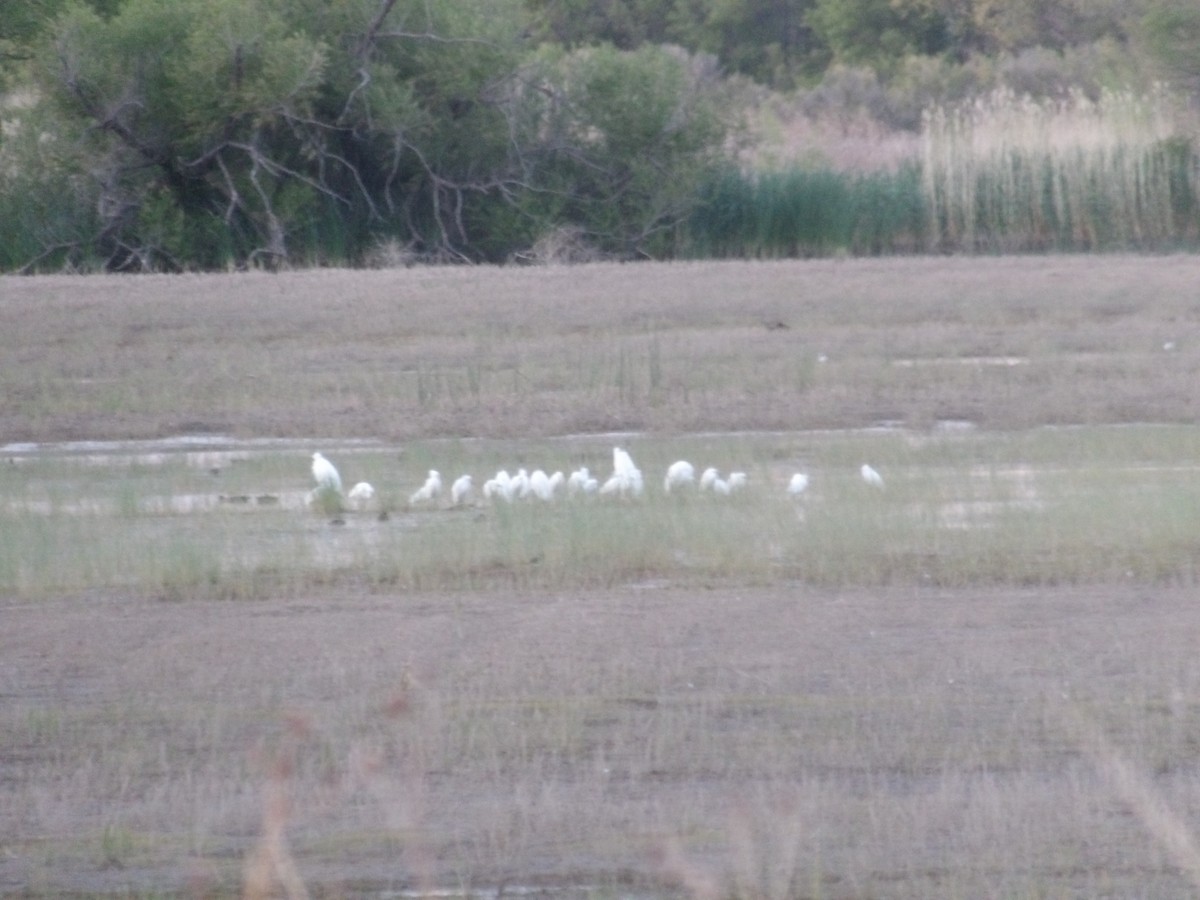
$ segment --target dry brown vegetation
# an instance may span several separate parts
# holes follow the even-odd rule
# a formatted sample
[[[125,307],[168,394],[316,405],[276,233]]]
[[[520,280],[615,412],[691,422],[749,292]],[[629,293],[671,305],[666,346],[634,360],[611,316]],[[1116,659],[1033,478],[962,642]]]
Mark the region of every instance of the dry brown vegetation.
[[[85,596],[5,609],[0,645],[4,682],[3,887],[53,895],[104,890],[233,892],[261,832],[264,802],[272,801],[300,877],[327,896],[354,896],[371,888],[593,886],[591,893],[664,892],[710,884],[722,894],[751,897],[1193,896],[1167,845],[1131,814],[1119,786],[1091,756],[1130,766],[1153,785],[1137,799],[1163,804],[1191,823],[1200,807],[1195,765],[1199,673],[1194,650],[1200,617],[1192,590],[1127,587],[1043,590],[823,590],[781,586],[725,590],[646,589],[369,597],[337,592],[278,602],[150,604]],[[1097,752],[1077,720],[1109,736]]]
[[[580,266],[516,269],[417,269],[197,276],[0,278],[0,430],[17,440],[153,437],[195,430],[249,436],[376,436],[399,441],[437,435],[513,437],[629,429],[661,433],[863,426],[889,420],[923,427],[940,418],[969,419],[986,428],[1022,428],[1043,423],[1194,422],[1200,413],[1200,347],[1191,339],[1200,316],[1194,293],[1200,270],[1197,257],[1078,257]]]
[[[635,452],[651,476],[675,455],[750,460],[752,491],[729,506],[651,496],[642,505],[411,511],[332,528],[321,516],[285,507],[196,507],[207,495],[307,489],[307,454],[294,446],[208,461],[151,453],[116,462],[7,446],[0,492],[0,892],[37,896],[384,896],[403,889],[749,898],[1194,896],[1198,884],[1200,709],[1196,428],[1025,429],[1038,424],[1195,423],[1199,262],[1190,258],[1061,258],[322,272],[228,277],[0,279],[0,429],[9,441],[163,436],[188,431],[341,438],[343,476],[364,472],[393,495],[439,458],[477,474],[517,460],[601,462],[611,440],[544,440],[562,432],[645,428]],[[775,490],[798,464],[814,472],[813,496],[799,509]],[[855,473],[865,452],[890,476],[886,496],[864,493]],[[903,434],[811,435],[796,428],[905,423]],[[928,427],[940,419],[967,419],[984,427],[963,433]],[[264,565],[223,571],[220,560],[258,553]],[[787,429],[786,435],[695,435],[750,428]]]

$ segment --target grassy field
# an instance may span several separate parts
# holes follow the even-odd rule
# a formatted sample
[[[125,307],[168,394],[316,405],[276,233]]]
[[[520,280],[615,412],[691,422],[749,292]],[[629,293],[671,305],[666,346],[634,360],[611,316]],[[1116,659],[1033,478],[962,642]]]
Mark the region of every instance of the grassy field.
[[[1200,259],[1059,257],[195,276],[0,279],[0,765],[0,892],[34,896],[378,896],[446,890],[692,898],[1193,896],[1200,885],[1200,674],[1198,400]],[[643,499],[411,505],[427,469],[484,480],[500,467],[610,473],[615,444],[628,448],[647,475]],[[314,449],[380,492],[369,508],[332,515],[306,505]],[[679,458],[749,474],[747,489],[732,496],[662,493],[662,472]],[[798,500],[783,488],[801,470],[812,484]],[[859,479],[865,461],[884,474],[883,491]]]
[[[989,429],[1137,421],[1194,423],[1200,419],[1200,348],[1194,338],[1200,315],[1193,290],[1200,268],[1196,257],[1077,257],[1046,257],[595,266],[496,270],[476,268],[194,276],[0,278],[0,429],[14,439],[150,438],[192,433],[315,438],[373,436],[396,442],[436,436],[509,438],[631,430],[670,435],[692,432],[860,427],[891,421],[925,429],[940,419],[965,419]]]

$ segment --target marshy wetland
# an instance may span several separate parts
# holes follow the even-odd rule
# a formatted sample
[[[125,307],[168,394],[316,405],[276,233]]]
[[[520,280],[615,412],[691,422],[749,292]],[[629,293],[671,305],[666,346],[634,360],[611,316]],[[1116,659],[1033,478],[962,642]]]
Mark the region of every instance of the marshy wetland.
[[[1200,882],[1200,682],[1197,568],[1200,563],[1200,261],[1187,257],[1045,257],[172,276],[0,279],[0,685],[0,890],[30,895],[381,896],[439,891],[719,897],[1191,896]],[[610,473],[613,445],[627,447],[647,476],[644,498],[410,505],[427,469],[484,480],[501,467]],[[306,504],[314,449],[378,491],[369,508],[329,515]],[[677,458],[749,474],[748,487],[730,497],[661,491],[663,471]],[[883,473],[883,491],[861,482],[864,461]],[[795,499],[784,488],[802,470],[811,486]]]

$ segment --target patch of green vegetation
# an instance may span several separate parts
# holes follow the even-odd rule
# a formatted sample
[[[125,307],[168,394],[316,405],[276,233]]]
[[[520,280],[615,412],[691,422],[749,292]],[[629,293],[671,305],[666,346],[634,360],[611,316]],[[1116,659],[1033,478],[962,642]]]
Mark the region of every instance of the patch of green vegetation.
[[[609,448],[597,441],[567,448],[562,442],[531,442],[517,450],[501,441],[465,448],[448,441],[410,447],[410,466],[442,465],[447,482],[466,470],[477,478],[474,505],[452,510],[448,502],[411,509],[390,500],[391,515],[344,509],[337,495],[315,515],[303,503],[304,467],[295,463],[289,503],[256,504],[253,481],[287,470],[282,459],[259,460],[236,476],[250,490],[239,503],[188,492],[208,478],[179,463],[121,469],[27,461],[25,492],[0,510],[0,590],[36,595],[104,586],[168,597],[262,595],[310,584],[347,580],[389,588],[470,589],[496,584],[562,587],[608,585],[648,580],[768,584],[788,580],[831,585],[1194,581],[1200,553],[1192,522],[1200,491],[1192,462],[1200,451],[1200,431],[1192,427],[1051,428],[1019,435],[872,432],[639,440],[633,449],[647,477],[643,498],[561,496],[554,501],[483,502],[477,489],[497,469],[523,459],[589,465],[595,475],[607,477]],[[675,455],[687,455],[697,466],[747,470],[750,484],[729,498],[691,489],[665,496],[660,476]],[[354,468],[380,479],[385,496],[404,497],[423,469],[388,475],[387,453],[355,455]],[[808,471],[812,487],[798,500],[783,492],[792,471]],[[867,460],[885,476],[881,491],[862,482],[857,468]],[[68,485],[74,505],[40,503],[39,498],[68,493],[55,487],[58,478]],[[187,495],[187,503],[166,502],[174,494]]]

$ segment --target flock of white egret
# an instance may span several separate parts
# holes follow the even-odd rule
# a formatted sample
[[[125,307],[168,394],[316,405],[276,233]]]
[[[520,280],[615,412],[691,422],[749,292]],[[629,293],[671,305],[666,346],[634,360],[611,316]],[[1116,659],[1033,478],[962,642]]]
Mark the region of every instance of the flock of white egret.
[[[484,483],[481,492],[485,500],[511,502],[530,499],[549,502],[561,495],[573,497],[591,495],[639,498],[645,494],[645,481],[642,473],[626,450],[617,446],[613,450],[613,473],[602,483],[583,466],[566,476],[560,471],[549,474],[539,468],[530,473],[522,467],[513,475],[502,469]],[[668,467],[663,480],[663,493],[668,494],[689,490],[729,496],[745,488],[749,482],[749,476],[743,471],[733,471],[723,478],[717,468],[706,468],[697,480],[694,466],[686,460],[679,460]],[[334,465],[318,451],[312,455],[312,474],[317,484],[309,499],[323,493],[346,499],[351,507],[360,510],[367,508],[375,496],[375,489],[368,482],[358,482],[344,495],[340,476]],[[429,470],[423,484],[409,496],[409,506],[416,507],[438,504],[444,488],[438,470]],[[449,495],[450,505],[457,507],[474,503],[474,483],[471,474],[464,474],[451,483]],[[785,494],[798,499],[809,488],[809,475],[798,471],[791,476]],[[884,489],[883,477],[871,465],[864,464],[860,471],[863,482],[875,489]]]

